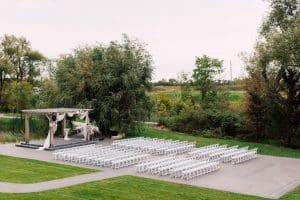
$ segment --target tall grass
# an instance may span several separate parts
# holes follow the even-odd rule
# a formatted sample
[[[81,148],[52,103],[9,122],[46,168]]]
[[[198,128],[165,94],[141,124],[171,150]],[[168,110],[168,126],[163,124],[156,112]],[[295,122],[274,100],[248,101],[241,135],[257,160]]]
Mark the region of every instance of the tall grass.
[[[24,117],[22,116],[17,116],[14,118],[0,118],[0,143],[11,142],[17,142],[23,140],[24,140]],[[29,119],[30,133],[31,138],[43,138],[47,132],[48,130],[48,121],[45,117],[41,116],[34,116]]]

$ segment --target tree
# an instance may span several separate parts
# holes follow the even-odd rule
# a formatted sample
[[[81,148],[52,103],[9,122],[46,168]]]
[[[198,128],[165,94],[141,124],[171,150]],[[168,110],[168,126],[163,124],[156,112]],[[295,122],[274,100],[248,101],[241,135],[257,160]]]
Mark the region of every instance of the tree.
[[[270,4],[271,10],[269,14],[264,20],[261,29],[260,33],[263,37],[267,38],[273,34],[273,33],[277,32],[281,33],[287,30],[295,21],[298,18],[300,14],[299,10],[300,6],[300,1],[298,0],[269,0]]]
[[[247,89],[249,96],[249,102],[248,113],[254,121],[256,129],[262,132],[266,132],[271,137],[281,139],[286,146],[295,146],[300,134],[300,30],[299,1],[293,0],[273,0],[271,3],[271,12],[264,22],[262,29],[262,40],[258,42],[250,63],[248,67],[249,75],[249,81],[253,84],[248,84]],[[260,87],[252,87],[257,84]]]
[[[45,58],[40,52],[31,50],[26,53],[26,57],[25,57],[27,68],[27,79],[32,85],[34,81],[34,78],[40,75],[39,66],[40,63],[41,65],[41,61],[45,60]]]
[[[171,78],[167,81],[169,82],[170,86],[174,86],[178,84],[177,80],[173,78]]]
[[[150,100],[145,93],[151,86],[150,82],[152,73],[152,61],[151,57],[142,44],[136,40],[131,40],[125,35],[122,42],[114,41],[107,46],[99,45],[77,49],[73,54],[64,56],[59,59],[56,77],[58,85],[62,105],[69,106],[89,106],[94,109],[94,117],[101,131],[107,134],[112,127],[121,131],[127,131],[134,126],[136,121],[144,120],[148,115],[151,108]]]
[[[45,58],[42,54],[37,51],[32,50],[30,46],[30,43],[26,38],[22,37],[17,37],[13,35],[4,35],[4,36],[1,41],[0,48],[1,50],[7,57],[14,66],[14,78],[18,81],[22,81],[26,79],[27,78],[31,79],[31,80],[38,75],[37,63],[43,60]]]
[[[0,52],[0,106],[0,110],[3,105],[3,92],[5,87],[8,83],[9,78],[13,73],[13,65],[4,53]]]
[[[51,79],[47,79],[40,82],[40,86],[38,88],[39,90],[35,92],[35,93],[33,96],[34,102],[35,100],[35,107],[39,108],[43,108],[56,107],[58,99],[57,100],[58,95],[58,91],[56,81]]]
[[[196,57],[196,61],[195,63],[196,67],[193,71],[193,73],[192,77],[194,81],[194,83],[199,89],[201,93],[201,98],[202,102],[204,101],[207,95],[207,93],[213,90],[214,76],[222,72],[223,68],[223,61],[218,59],[209,57],[205,55],[201,57]]]
[[[183,70],[182,72],[178,74],[178,79],[177,77],[178,81],[177,82],[180,86],[180,90],[181,100],[185,101],[186,100],[191,99],[192,96],[191,91],[192,93],[191,89],[192,91],[191,84],[190,75],[189,73],[185,73]]]
[[[13,81],[13,82],[9,84],[9,86],[5,89],[4,93],[6,104],[6,105],[10,111],[15,112],[19,112],[20,110],[28,108],[32,106],[32,97],[33,95],[32,90],[32,86],[29,82],[25,81],[21,82]]]
[[[27,89],[31,88],[35,85],[34,80],[39,74],[39,68],[42,63],[40,63],[46,59],[40,52],[31,49],[30,42],[26,38],[22,37],[17,37],[13,35],[5,35],[1,38],[0,45],[0,105],[0,109],[6,108],[7,109],[14,109],[10,111],[19,111],[15,108],[24,108],[30,105],[27,101],[27,96],[24,96],[24,93],[19,91],[19,88]],[[26,83],[19,85],[13,81],[21,82],[25,81]],[[9,92],[13,92],[14,90],[15,94],[9,94]],[[5,99],[3,97],[6,92]],[[20,101],[17,104],[16,101]],[[31,91],[29,94],[31,95]],[[10,99],[11,103],[8,99]],[[31,86],[27,85],[30,84]]]

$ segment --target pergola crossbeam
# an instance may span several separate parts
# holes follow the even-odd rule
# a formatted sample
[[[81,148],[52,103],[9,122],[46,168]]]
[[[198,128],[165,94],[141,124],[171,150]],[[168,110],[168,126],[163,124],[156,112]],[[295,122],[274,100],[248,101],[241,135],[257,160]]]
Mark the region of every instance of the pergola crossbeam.
[[[30,134],[29,119],[30,115],[37,114],[35,115],[40,115],[63,114],[73,113],[75,114],[85,111],[83,112],[90,111],[93,109],[88,109],[70,108],[48,108],[46,109],[31,109],[21,110],[21,112],[23,112],[25,116],[25,142],[28,143],[29,143],[30,139]],[[50,146],[53,146],[54,137],[54,133],[51,127],[50,130]],[[64,131],[66,127],[66,118],[65,116],[62,122],[63,127],[62,132],[63,130],[63,135],[65,135]]]

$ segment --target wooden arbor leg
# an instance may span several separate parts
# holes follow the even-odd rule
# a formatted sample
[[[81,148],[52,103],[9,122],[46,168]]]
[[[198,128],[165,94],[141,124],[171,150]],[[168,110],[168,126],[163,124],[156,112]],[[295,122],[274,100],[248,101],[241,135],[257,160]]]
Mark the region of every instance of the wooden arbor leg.
[[[50,147],[52,147],[54,142],[54,130],[53,125],[50,129]]]
[[[29,135],[29,129],[30,131],[29,124],[29,117],[30,117],[28,113],[26,113],[25,116],[25,143],[29,143],[30,138]]]
[[[62,122],[62,133],[65,138],[65,136],[66,122],[66,114]]]

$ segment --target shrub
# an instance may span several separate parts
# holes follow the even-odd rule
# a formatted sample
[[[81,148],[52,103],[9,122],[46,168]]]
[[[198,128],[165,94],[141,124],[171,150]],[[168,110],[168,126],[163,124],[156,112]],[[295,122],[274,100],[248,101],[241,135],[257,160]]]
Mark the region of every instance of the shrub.
[[[237,135],[237,131],[238,129],[241,125],[241,123],[237,115],[234,113],[230,111],[226,110],[217,110],[207,109],[209,110],[205,110],[205,112],[207,115],[209,126],[212,128],[220,128],[222,136],[226,135],[230,136],[234,136],[233,137]]]
[[[204,130],[201,132],[201,136],[208,138],[215,138],[217,135],[215,130],[207,129],[208,130]]]
[[[169,128],[174,131],[184,132],[186,133],[200,135],[206,137],[235,137],[239,131],[241,126],[241,122],[239,118],[236,114],[231,112],[227,110],[215,110],[211,109],[201,110],[190,109],[180,113],[179,115],[175,115],[171,117],[165,117],[160,119],[159,123]]]

